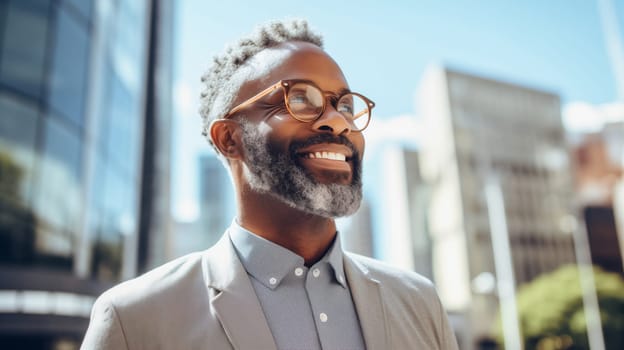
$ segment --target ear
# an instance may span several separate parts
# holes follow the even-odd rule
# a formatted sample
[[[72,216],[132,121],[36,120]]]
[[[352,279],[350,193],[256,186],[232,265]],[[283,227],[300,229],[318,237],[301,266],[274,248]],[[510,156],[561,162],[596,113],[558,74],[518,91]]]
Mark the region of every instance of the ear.
[[[243,152],[240,126],[235,120],[222,119],[212,120],[210,127],[210,137],[214,145],[219,151],[222,154],[229,159],[236,159],[241,160],[243,157]]]

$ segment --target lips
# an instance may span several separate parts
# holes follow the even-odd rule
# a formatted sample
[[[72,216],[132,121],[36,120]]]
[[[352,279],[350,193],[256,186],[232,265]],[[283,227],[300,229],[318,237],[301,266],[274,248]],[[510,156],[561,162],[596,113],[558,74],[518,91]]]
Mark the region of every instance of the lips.
[[[327,143],[321,143],[308,146],[296,152],[301,159],[301,164],[311,170],[328,171],[346,173],[351,173],[352,171],[351,160],[353,153],[351,149],[345,145],[341,144]]]
[[[350,147],[344,144],[322,142],[298,148],[296,152],[299,156],[302,156],[306,158],[317,159],[327,159],[343,161],[348,161],[352,156],[355,152]]]

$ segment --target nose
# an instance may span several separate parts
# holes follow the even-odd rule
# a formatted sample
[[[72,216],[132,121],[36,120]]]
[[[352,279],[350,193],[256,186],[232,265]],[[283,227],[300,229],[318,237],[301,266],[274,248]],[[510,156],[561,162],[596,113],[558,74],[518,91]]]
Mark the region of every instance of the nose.
[[[326,132],[330,132],[336,135],[346,135],[350,134],[352,130],[352,126],[350,122],[329,103],[323,114],[313,124],[313,129],[319,131]]]

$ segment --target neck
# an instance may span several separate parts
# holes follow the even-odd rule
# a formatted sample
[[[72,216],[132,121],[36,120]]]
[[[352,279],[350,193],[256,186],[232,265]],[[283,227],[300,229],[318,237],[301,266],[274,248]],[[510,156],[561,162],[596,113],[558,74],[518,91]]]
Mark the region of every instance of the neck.
[[[306,213],[291,207],[280,200],[268,194],[260,194],[254,191],[239,191],[238,206],[238,219],[240,225],[258,235],[283,247],[303,257],[307,266],[314,264],[323,256],[335,238],[336,228],[334,219],[319,216]]]

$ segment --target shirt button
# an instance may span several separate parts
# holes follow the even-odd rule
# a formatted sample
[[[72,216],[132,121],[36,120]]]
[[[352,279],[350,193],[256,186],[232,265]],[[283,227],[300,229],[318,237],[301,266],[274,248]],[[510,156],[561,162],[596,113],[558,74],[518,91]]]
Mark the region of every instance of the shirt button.
[[[273,277],[269,279],[269,283],[272,285],[275,285],[277,283],[277,279]]]
[[[324,313],[320,313],[319,317],[321,322],[323,322],[324,323],[328,321],[328,317],[327,314]]]
[[[303,272],[303,269],[301,268],[296,268],[295,271],[295,275],[298,276],[302,276]]]
[[[316,267],[313,271],[313,276],[315,277],[319,277],[320,273],[320,270],[317,268]]]

